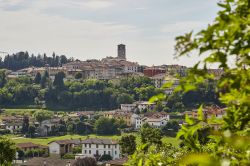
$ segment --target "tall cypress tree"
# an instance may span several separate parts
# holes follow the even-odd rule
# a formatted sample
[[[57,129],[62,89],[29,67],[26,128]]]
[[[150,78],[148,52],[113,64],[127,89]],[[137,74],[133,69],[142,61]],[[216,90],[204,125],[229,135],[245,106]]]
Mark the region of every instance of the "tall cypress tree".
[[[34,82],[35,84],[39,84],[41,81],[41,76],[40,72],[38,72],[35,77]]]

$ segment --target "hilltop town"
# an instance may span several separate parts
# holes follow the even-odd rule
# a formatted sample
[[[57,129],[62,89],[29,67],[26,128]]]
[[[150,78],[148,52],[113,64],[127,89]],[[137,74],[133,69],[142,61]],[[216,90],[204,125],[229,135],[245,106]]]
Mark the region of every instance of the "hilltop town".
[[[225,113],[223,106],[219,103],[213,88],[214,82],[209,81],[197,91],[185,94],[175,92],[175,88],[179,86],[182,79],[188,76],[189,67],[178,65],[145,66],[135,62],[128,61],[126,57],[126,45],[120,44],[117,48],[117,57],[107,57],[100,60],[94,59],[84,61],[68,59],[65,57],[53,55],[53,59],[44,55],[43,61],[39,56],[33,63],[41,62],[39,67],[29,66],[24,68],[20,66],[26,66],[30,63],[28,54],[23,52],[7,58],[0,64],[8,69],[1,70],[2,92],[0,122],[0,135],[10,135],[18,148],[17,155],[15,162],[20,165],[34,165],[34,163],[47,163],[55,165],[71,165],[76,158],[91,157],[96,159],[100,165],[122,165],[127,161],[127,157],[122,140],[131,135],[132,139],[138,139],[141,132],[145,127],[162,133],[163,137],[156,138],[159,140],[170,139],[174,144],[178,144],[174,138],[181,126],[185,123],[184,119],[186,115],[198,119],[198,106],[201,102],[206,103],[203,113],[207,119],[217,118],[217,121],[209,126],[219,131],[221,127],[220,121]],[[19,58],[23,63],[19,62],[19,67],[14,70],[10,70],[11,66],[6,65],[8,60],[13,62]],[[221,69],[207,69],[208,73],[214,75],[217,80],[223,73]],[[164,100],[148,101],[157,94],[163,94]],[[50,62],[51,66],[43,62]]]

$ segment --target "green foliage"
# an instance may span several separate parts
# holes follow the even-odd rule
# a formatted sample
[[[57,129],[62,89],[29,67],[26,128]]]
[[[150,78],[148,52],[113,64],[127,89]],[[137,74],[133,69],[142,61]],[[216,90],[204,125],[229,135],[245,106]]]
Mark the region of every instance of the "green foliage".
[[[178,121],[174,121],[176,120],[172,121],[169,121],[166,125],[161,128],[161,131],[163,135],[167,136],[171,136],[171,137],[175,136],[178,131],[179,131],[180,127]]]
[[[65,55],[60,55],[62,56],[55,55],[55,53],[51,56],[50,57],[45,54],[42,55],[38,54],[37,56],[31,55],[27,52],[19,52],[11,55],[7,55],[3,58],[3,62],[1,58],[0,64],[0,68],[5,68],[7,69],[16,71],[17,70],[27,68],[31,66],[38,67],[44,67],[47,65],[49,65],[51,67],[58,67],[70,61]]]
[[[0,137],[0,165],[11,165],[12,162],[15,158],[16,154],[16,150],[17,150],[15,146],[14,142],[11,141],[5,137]]]
[[[78,154],[82,153],[82,147],[81,146],[77,146],[73,148],[73,154]]]
[[[83,78],[83,74],[79,72],[75,74],[75,79],[79,79]]]
[[[122,136],[122,137],[119,142],[120,146],[121,146],[122,154],[126,156],[127,155],[131,155],[135,152],[136,148],[136,137],[133,135],[126,135]]]
[[[137,149],[135,153],[129,157],[129,161],[124,165],[128,166],[132,166],[130,165],[137,166],[160,166],[158,165],[164,166],[173,165],[177,165],[178,161],[178,159],[186,153],[186,149],[181,149],[173,147],[171,144],[163,144],[163,145],[159,147],[154,145],[149,147],[149,149],[147,145],[142,145],[137,147]]]
[[[22,131],[23,134],[27,133],[29,130],[29,117],[28,116],[24,116],[23,118]]]
[[[101,156],[99,160],[100,161],[107,161],[112,160],[112,157],[110,155],[106,154],[105,154]]]
[[[66,159],[75,159],[75,155],[73,154],[67,153],[69,154],[66,154],[61,158]]]
[[[0,70],[0,88],[4,87],[4,86],[7,82],[6,77],[6,73],[5,75],[6,71],[4,70]]]
[[[56,74],[55,77],[53,84],[55,88],[56,86],[56,89],[61,90],[65,88],[64,81],[63,79],[65,78],[65,73],[64,72],[60,72]]]
[[[34,80],[35,85],[36,84],[40,84],[41,80],[41,76],[42,77],[40,72],[38,72],[35,77]]]
[[[147,124],[144,124],[141,128],[139,132],[140,136],[140,139],[142,144],[155,145],[160,145],[162,144],[161,139],[162,137],[160,129],[155,128],[151,127]]]
[[[100,118],[96,121],[94,127],[95,125],[95,128],[96,134],[101,135],[111,135],[118,134],[120,133],[119,129],[120,125],[119,125],[118,121],[117,121],[114,119],[110,119],[102,117]]]
[[[32,125],[31,124],[28,128],[27,135],[28,137],[33,138],[35,134],[36,130],[36,127]]]
[[[45,120],[51,119],[53,114],[51,114],[53,113],[45,110],[39,110],[37,111],[33,114],[33,117],[40,123]]]
[[[182,80],[182,86],[178,88],[187,92],[188,84],[192,84],[193,88],[196,88],[208,80],[216,78],[213,74],[209,74],[207,67],[212,64],[218,64],[219,68],[223,69],[224,73],[218,81],[216,85],[220,100],[226,107],[226,114],[223,120],[223,126],[222,131],[224,134],[214,131],[209,134],[210,141],[204,143],[203,145],[199,140],[198,131],[202,129],[207,125],[211,125],[204,119],[200,118],[196,121],[189,118],[186,119],[188,125],[183,127],[178,136],[184,138],[185,145],[186,145],[195,152],[201,152],[204,154],[199,154],[200,157],[205,159],[196,161],[192,160],[189,160],[188,164],[202,163],[202,161],[206,159],[208,161],[206,165],[211,165],[217,161],[217,163],[221,163],[225,162],[231,165],[249,165],[249,152],[250,148],[249,143],[249,133],[250,117],[249,112],[250,84],[250,72],[249,67],[250,63],[249,54],[250,53],[249,46],[250,32],[249,28],[250,20],[250,4],[248,0],[225,0],[217,4],[222,8],[215,20],[215,22],[202,31],[195,35],[191,33],[176,38],[177,42],[176,49],[178,56],[183,56],[194,51],[198,51],[200,55],[209,55],[205,59],[199,62],[194,66],[185,80]],[[244,149],[239,145],[245,144]],[[240,143],[236,145],[232,142],[237,142]],[[235,60],[232,65],[231,59]],[[209,158],[215,158],[210,160]],[[190,158],[192,154],[188,157]]]

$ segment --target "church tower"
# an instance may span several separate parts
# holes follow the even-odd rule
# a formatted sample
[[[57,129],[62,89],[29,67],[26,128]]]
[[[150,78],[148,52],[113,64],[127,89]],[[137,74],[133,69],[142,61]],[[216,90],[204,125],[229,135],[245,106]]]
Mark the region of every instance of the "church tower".
[[[118,58],[121,59],[125,59],[126,61],[126,45],[122,44],[119,44],[118,47]]]

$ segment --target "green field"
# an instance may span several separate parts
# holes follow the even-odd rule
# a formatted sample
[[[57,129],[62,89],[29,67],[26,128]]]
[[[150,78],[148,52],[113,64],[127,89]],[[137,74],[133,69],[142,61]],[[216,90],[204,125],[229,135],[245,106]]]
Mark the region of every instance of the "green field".
[[[31,142],[37,144],[46,145],[50,142],[57,140],[75,139],[81,139],[83,140],[87,138],[105,138],[109,139],[118,140],[122,137],[120,136],[104,136],[90,135],[86,136],[74,135],[66,135],[64,136],[49,137],[43,138],[25,138],[9,136],[15,143],[22,143]],[[174,145],[174,146],[178,146],[180,142],[180,141],[175,138],[169,137],[165,137],[161,140],[165,143],[170,143]]]
[[[64,136],[49,137],[39,138],[28,138],[14,137],[10,138],[16,143],[20,143],[31,142],[37,144],[46,145],[50,142],[57,140],[76,139],[81,139],[83,140],[87,138],[87,137],[92,138],[107,138],[116,140],[120,138],[120,136],[102,136],[90,135],[86,136],[74,135],[66,135]]]

